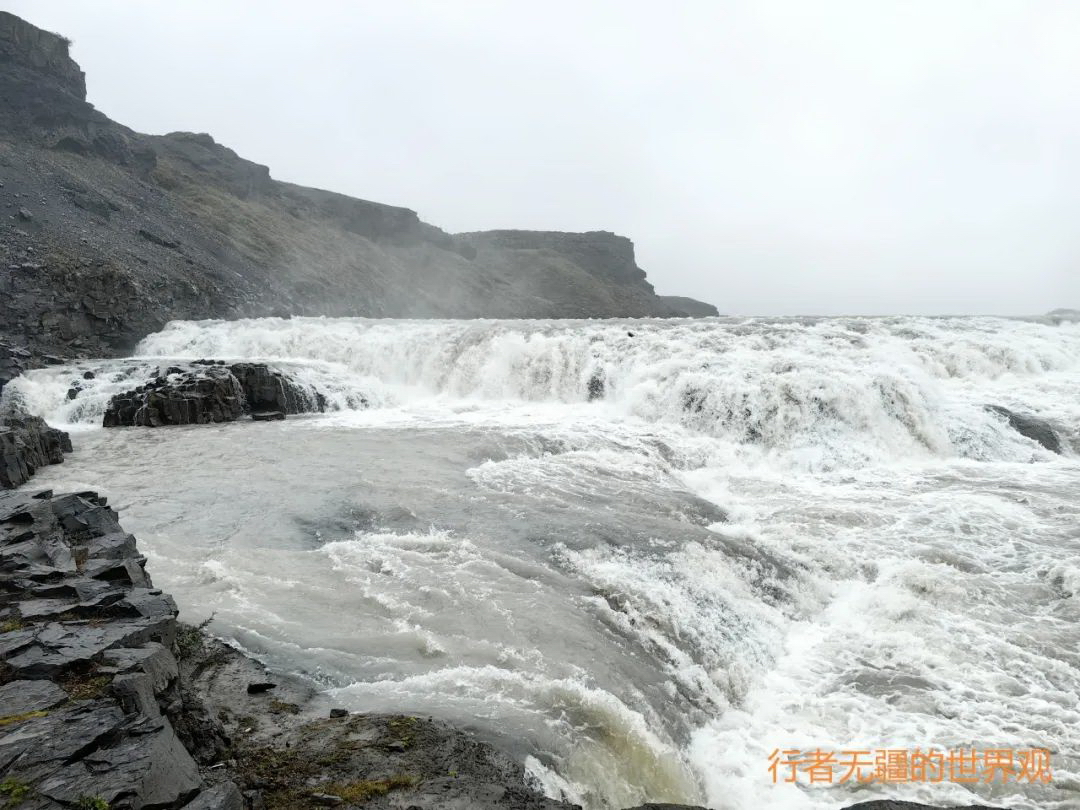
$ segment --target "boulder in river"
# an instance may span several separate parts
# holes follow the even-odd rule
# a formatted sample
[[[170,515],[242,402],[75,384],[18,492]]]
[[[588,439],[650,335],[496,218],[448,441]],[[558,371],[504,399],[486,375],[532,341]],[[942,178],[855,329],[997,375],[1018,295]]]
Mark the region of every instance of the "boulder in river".
[[[1011,428],[1022,435],[1037,442],[1046,449],[1058,454],[1062,454],[1062,445],[1060,437],[1051,423],[1046,420],[1030,414],[1018,413],[1004,407],[995,405],[986,405],[986,409],[1006,418]]]
[[[189,366],[168,366],[148,383],[113,397],[108,406],[103,421],[104,427],[200,424],[234,421],[249,412],[256,421],[283,419],[286,415],[326,410],[325,397],[301,384],[285,373],[257,363],[237,363],[227,367],[215,361],[197,361]]]
[[[235,377],[226,369],[208,367],[199,370],[181,371],[156,378],[147,385],[113,397],[108,406],[102,423],[105,427],[128,426],[150,426],[215,423],[236,420],[244,413],[246,402],[243,391]]]

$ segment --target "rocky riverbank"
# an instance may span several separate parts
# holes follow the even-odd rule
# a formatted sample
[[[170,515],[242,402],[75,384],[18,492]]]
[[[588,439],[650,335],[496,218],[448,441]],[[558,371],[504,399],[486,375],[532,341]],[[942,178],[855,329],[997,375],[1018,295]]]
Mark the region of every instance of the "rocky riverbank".
[[[407,806],[474,808],[553,808],[566,806],[538,796],[526,784],[522,767],[465,733],[430,719],[393,715],[353,716],[333,709],[303,685],[268,676],[261,667],[195,628],[179,625],[174,600],[151,583],[133,537],[123,531],[113,510],[92,491],[58,496],[20,491],[0,493],[0,800],[5,808],[186,808],[213,809]]]
[[[25,810],[135,810],[157,808],[200,810],[311,810],[322,807],[436,810],[569,810],[576,805],[544,798],[529,785],[522,765],[470,733],[433,719],[403,715],[354,715],[336,708],[304,684],[273,674],[195,627],[179,624],[174,600],[152,584],[133,537],[122,530],[115,512],[93,491],[62,495],[22,490],[0,492],[0,806]],[[921,805],[881,802],[859,805],[860,810],[928,810]]]

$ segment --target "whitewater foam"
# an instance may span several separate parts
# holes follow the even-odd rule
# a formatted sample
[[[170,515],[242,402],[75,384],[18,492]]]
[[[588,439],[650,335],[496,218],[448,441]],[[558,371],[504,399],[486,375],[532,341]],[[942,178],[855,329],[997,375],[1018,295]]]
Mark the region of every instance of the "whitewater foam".
[[[668,799],[731,810],[831,808],[875,796],[1065,810],[1080,799],[1080,531],[1080,468],[1076,454],[1080,407],[1080,323],[976,318],[713,319],[702,321],[462,322],[295,318],[173,324],[142,342],[135,360],[91,361],[33,372],[4,390],[48,418],[81,426],[76,452],[64,465],[40,472],[36,486],[98,487],[121,507],[159,579],[195,619],[217,609],[215,628],[269,662],[311,678],[351,708],[429,712],[516,742],[532,778],[547,791],[600,809]],[[271,362],[332,397],[334,413],[283,422],[158,430],[92,430],[109,396],[165,363],[206,356]],[[1049,785],[790,786],[770,783],[767,757],[774,748],[871,749],[928,747],[1049,747],[1056,775]],[[1056,427],[1066,449],[1059,457],[1015,431],[989,404],[1037,415]],[[73,401],[66,390],[88,370],[96,373]]]

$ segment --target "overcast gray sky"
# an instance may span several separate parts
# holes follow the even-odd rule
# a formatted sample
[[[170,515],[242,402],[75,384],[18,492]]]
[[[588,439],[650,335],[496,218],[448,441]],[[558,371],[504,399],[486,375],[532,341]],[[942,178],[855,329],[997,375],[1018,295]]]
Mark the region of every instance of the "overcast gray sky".
[[[381,2],[196,0],[169,3],[128,0],[0,0],[1,7],[74,39],[73,55],[86,72],[90,102],[115,119],[143,132],[206,131],[242,155],[270,166],[273,177],[416,209],[422,218],[452,232],[496,228],[611,230],[633,238],[640,261],[660,293],[694,295],[733,313],[1036,313],[1060,306],[1080,307],[1080,1],[750,0],[723,2],[385,0]]]

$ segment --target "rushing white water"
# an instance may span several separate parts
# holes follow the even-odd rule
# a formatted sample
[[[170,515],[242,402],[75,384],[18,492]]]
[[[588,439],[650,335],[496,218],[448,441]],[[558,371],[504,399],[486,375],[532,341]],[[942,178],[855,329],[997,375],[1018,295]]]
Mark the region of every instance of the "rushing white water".
[[[311,677],[353,708],[427,712],[474,725],[517,750],[546,790],[604,809],[652,799],[698,802],[726,810],[829,807],[884,795],[959,804],[987,801],[1026,809],[1071,807],[1080,801],[1080,442],[1080,324],[1002,319],[879,318],[664,321],[393,321],[305,318],[175,323],[143,341],[134,360],[84,362],[30,373],[4,391],[47,419],[76,429],[76,452],[64,465],[40,472],[32,485],[94,487],[109,495],[149,556],[154,576],[195,620],[216,609],[215,628],[273,664]],[[108,398],[145,380],[159,367],[200,357],[263,360],[327,395],[332,412],[275,423],[160,429],[97,430]],[[773,749],[929,748],[1050,748],[1055,777],[1050,784],[773,785],[767,759]],[[989,404],[1047,419],[1064,445],[1060,456],[1016,432]]]

